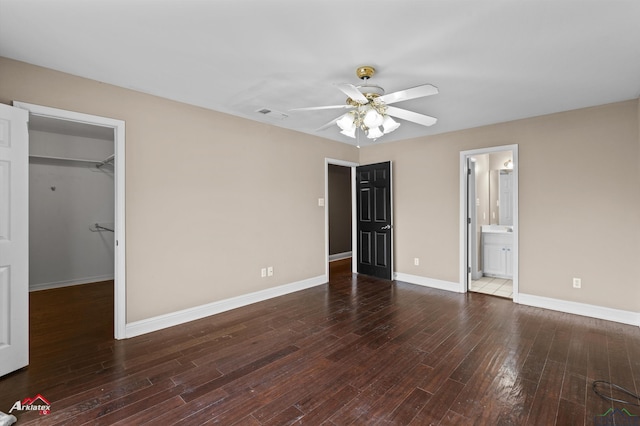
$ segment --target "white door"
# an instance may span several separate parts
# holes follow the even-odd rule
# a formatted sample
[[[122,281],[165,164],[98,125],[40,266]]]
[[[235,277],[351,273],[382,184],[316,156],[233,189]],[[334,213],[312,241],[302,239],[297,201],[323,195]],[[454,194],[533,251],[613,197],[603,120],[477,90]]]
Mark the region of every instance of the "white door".
[[[467,253],[468,257],[468,270],[470,274],[466,280],[477,280],[482,277],[479,267],[479,252],[478,237],[477,214],[477,201],[476,178],[476,166],[475,161],[468,157],[467,162],[468,173],[467,174],[467,191],[468,197],[467,201],[468,215],[468,243],[467,241],[468,249]]]
[[[21,109],[0,104],[0,377],[28,365],[29,318],[28,285],[28,112]]]

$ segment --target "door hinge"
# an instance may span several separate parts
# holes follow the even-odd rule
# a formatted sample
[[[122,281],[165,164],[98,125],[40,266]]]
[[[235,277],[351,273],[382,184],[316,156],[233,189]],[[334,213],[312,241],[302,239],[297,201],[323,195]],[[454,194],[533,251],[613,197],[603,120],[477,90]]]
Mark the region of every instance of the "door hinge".
[[[471,273],[471,267],[468,267],[468,273]]]
[[[468,218],[468,224],[471,224],[471,218]]]
[[[470,175],[471,175],[471,170],[469,167],[467,170],[467,174]]]

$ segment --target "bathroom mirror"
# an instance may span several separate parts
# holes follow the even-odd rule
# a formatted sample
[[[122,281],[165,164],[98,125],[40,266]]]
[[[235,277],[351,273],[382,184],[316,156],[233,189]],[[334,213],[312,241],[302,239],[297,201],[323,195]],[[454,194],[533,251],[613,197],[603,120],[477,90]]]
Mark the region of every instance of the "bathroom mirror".
[[[476,204],[478,225],[495,225],[508,226],[513,225],[512,210],[513,212],[512,175],[512,169],[507,168],[512,166],[512,155],[511,151],[506,151],[480,155],[474,158],[476,166],[476,193],[477,199]]]

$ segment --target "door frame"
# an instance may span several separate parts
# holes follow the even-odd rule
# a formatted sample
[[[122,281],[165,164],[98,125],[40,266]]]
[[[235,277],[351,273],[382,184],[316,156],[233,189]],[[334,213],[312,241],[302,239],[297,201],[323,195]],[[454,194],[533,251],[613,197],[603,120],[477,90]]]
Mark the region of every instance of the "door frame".
[[[120,120],[38,105],[23,102],[13,101],[14,106],[28,111],[32,115],[104,127],[114,128],[114,178],[115,182],[114,187],[115,206],[114,217],[114,236],[115,240],[114,257],[114,335],[115,339],[126,339],[126,263],[125,220],[125,122]]]
[[[328,282],[329,276],[329,181],[329,165],[337,165],[351,168],[351,198],[352,234],[352,272],[357,274],[357,262],[354,262],[353,259],[357,259],[357,237],[356,196],[355,192],[356,184],[356,167],[361,164],[357,163],[329,158],[325,158],[325,183],[324,196],[325,204],[324,208],[325,224],[325,275]]]
[[[469,209],[469,216],[471,220],[470,227],[471,232],[468,238],[467,252],[470,260],[468,265],[471,269],[471,280],[477,279],[480,271],[478,260],[478,255],[471,257],[472,253],[472,248],[478,247],[477,228],[477,209]],[[468,180],[467,184],[472,183],[474,187],[467,188],[467,199],[469,203],[474,203],[477,198],[475,184],[476,186],[475,169],[475,161],[471,158],[467,156],[467,165],[471,172],[467,175]]]
[[[460,254],[459,275],[460,279],[459,284],[459,293],[467,293],[469,284],[468,279],[469,252],[468,247],[469,239],[467,221],[468,204],[467,187],[467,159],[475,155],[488,154],[495,152],[508,151],[512,151],[513,161],[513,270],[513,302],[518,303],[519,295],[519,219],[518,211],[519,207],[518,186],[519,163],[518,152],[518,144],[514,144],[463,151],[460,152],[460,226],[459,234],[460,238],[459,246]]]

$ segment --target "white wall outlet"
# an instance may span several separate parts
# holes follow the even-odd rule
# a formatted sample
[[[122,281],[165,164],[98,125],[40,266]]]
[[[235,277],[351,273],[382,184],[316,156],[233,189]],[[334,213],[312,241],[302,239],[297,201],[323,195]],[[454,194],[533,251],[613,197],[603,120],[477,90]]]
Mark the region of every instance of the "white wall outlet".
[[[267,269],[267,275],[270,276],[268,277],[273,276],[274,272],[272,265],[271,267],[270,265]]]
[[[267,276],[267,270],[266,268],[262,268],[261,271],[261,277],[263,278]]]
[[[419,258],[414,258],[414,266],[419,266]]]
[[[325,202],[324,198],[318,198],[318,206],[323,207],[325,206]]]
[[[573,288],[577,288],[577,289],[581,288],[581,279],[579,278],[573,278]]]

